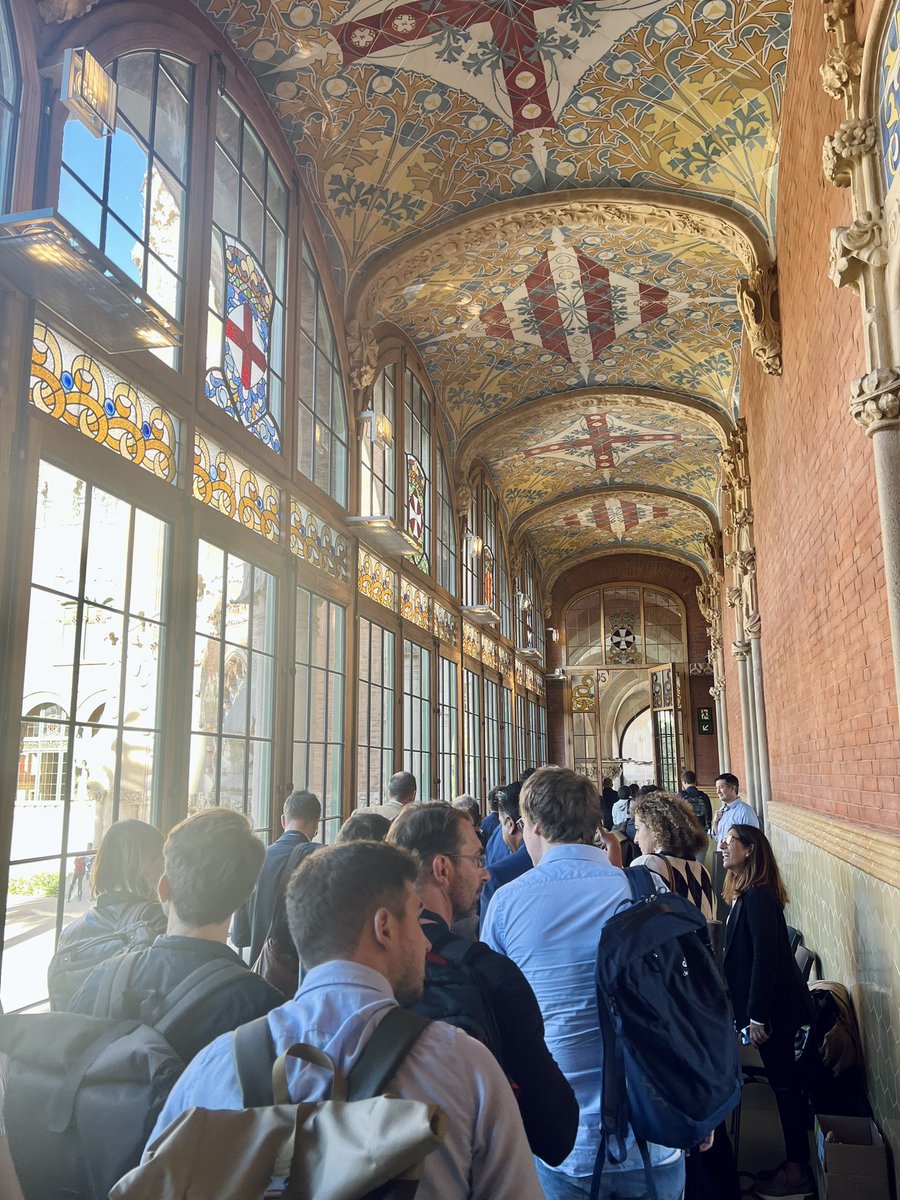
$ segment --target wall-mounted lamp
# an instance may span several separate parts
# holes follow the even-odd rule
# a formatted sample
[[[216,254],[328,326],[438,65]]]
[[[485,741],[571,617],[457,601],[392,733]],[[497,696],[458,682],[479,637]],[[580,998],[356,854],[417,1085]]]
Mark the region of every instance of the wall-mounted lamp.
[[[470,558],[477,559],[481,556],[484,546],[482,538],[469,530],[465,536],[466,549]]]
[[[519,590],[516,590],[515,597],[519,610],[524,613],[529,611],[531,607],[531,601],[527,594]]]
[[[554,627],[550,627],[548,626],[546,630],[547,637],[549,641],[555,643],[559,641],[559,631]]]
[[[82,46],[64,51],[60,99],[69,110],[95,137],[103,137],[112,133],[116,125],[117,97],[117,85],[98,61]]]
[[[387,416],[368,409],[359,414],[360,436],[366,437],[374,444],[386,447],[393,443],[393,430],[391,422]]]

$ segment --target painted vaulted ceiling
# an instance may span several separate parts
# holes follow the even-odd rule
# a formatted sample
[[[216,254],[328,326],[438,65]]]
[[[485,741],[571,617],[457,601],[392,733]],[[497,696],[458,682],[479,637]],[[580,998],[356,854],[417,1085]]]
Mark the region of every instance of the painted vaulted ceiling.
[[[566,562],[615,548],[645,548],[702,565],[704,537],[718,526],[719,451],[738,410],[738,370],[744,330],[734,288],[759,263],[742,248],[750,243],[773,253],[779,117],[790,21],[789,0],[248,0],[195,0],[246,60],[279,117],[328,236],[350,317],[368,327],[387,319],[416,342],[440,399],[457,478],[461,483],[477,459],[492,476],[512,531],[529,539],[545,569],[555,576]]]

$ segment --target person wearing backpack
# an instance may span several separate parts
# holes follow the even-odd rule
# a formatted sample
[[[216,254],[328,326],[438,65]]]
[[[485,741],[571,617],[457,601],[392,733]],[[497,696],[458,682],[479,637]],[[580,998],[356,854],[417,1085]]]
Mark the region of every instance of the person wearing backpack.
[[[118,954],[147,948],[166,927],[166,918],[157,898],[157,885],[162,869],[163,836],[157,828],[137,819],[115,822],[104,834],[95,857],[90,881],[95,903],[87,912],[63,929],[48,969],[48,992],[52,1011],[65,1011],[81,984],[98,965]]]
[[[520,800],[524,824],[524,839],[536,868],[496,892],[487,910],[482,935],[487,945],[517,962],[532,987],[544,1018],[547,1046],[574,1089],[580,1108],[578,1135],[572,1153],[557,1167],[537,1159],[538,1175],[547,1200],[578,1200],[591,1195],[592,1178],[600,1147],[601,1093],[603,1051],[594,978],[599,938],[606,923],[632,897],[626,872],[610,864],[604,850],[591,844],[602,814],[594,783],[564,767],[544,767],[524,784]],[[643,1161],[633,1133],[628,1129],[622,1161],[605,1165],[599,1197],[644,1198],[648,1193]],[[681,1200],[684,1186],[684,1160],[680,1150],[653,1143],[646,1149],[658,1200]]]
[[[316,1047],[344,1077],[350,1075],[384,1020],[400,1005],[414,1004],[422,993],[428,941],[419,922],[421,903],[415,891],[419,863],[409,852],[385,842],[356,841],[327,847],[307,857],[292,877],[287,896],[289,922],[306,975],[295,997],[269,1014],[264,1032],[271,1045],[271,1059],[300,1044]],[[504,1074],[488,1049],[459,1030],[441,1022],[427,1023],[387,1082],[393,1096],[439,1106],[446,1118],[443,1142],[423,1159],[416,1200],[543,1200],[516,1103]],[[168,1127],[195,1106],[208,1110],[242,1110],[250,1099],[234,1056],[246,1034],[240,1029],[236,1036],[225,1035],[199,1053],[172,1090],[149,1143],[142,1170],[153,1170]],[[320,1101],[328,1095],[329,1074],[293,1056],[285,1062],[287,1092],[291,1103]],[[246,1145],[234,1144],[227,1167],[229,1178],[241,1179],[248,1169]],[[198,1188],[189,1194],[205,1200],[207,1194]],[[256,1192],[234,1190],[229,1194],[247,1196]]]
[[[256,882],[265,850],[244,815],[229,809],[211,808],[194,814],[171,829],[164,846],[164,872],[159,882],[159,895],[167,914],[167,931],[148,948],[130,957],[130,967],[123,991],[115,991],[122,981],[119,957],[104,963],[88,977],[69,1005],[70,1012],[121,1019],[140,1020],[152,1026],[167,999],[190,975],[208,964],[232,964],[233,974],[199,1010],[191,1012],[166,1036],[185,1064],[220,1034],[266,1013],[284,1001],[283,994],[250,970],[226,943],[229,923],[235,910],[246,900]]]
[[[542,1015],[527,979],[511,960],[480,943],[453,936],[450,923],[474,912],[487,873],[480,841],[464,814],[438,801],[419,805],[400,815],[392,826],[387,840],[412,852],[421,863],[415,888],[424,906],[420,919],[431,946],[426,959],[424,995],[412,1008],[420,1014],[461,1028],[491,1049],[513,1086],[532,1152],[550,1164],[560,1164],[572,1150],[578,1126],[578,1107],[572,1088],[546,1048]]]
[[[682,790],[679,794],[692,808],[704,831],[709,831],[712,821],[712,807],[710,798],[708,794],[697,788],[697,777],[695,771],[686,770],[681,773]]]

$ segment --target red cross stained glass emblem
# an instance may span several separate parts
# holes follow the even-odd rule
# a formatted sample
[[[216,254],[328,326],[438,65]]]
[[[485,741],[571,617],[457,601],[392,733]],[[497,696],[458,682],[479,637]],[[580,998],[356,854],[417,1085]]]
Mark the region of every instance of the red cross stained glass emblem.
[[[232,309],[227,318],[225,326],[225,336],[231,345],[235,366],[238,370],[241,386],[246,390],[250,390],[265,374],[267,367],[267,358],[262,338],[256,326],[256,317],[250,304],[244,303]]]
[[[490,24],[509,100],[514,133],[535,129],[557,127],[547,89],[545,68],[534,15],[542,10],[563,8],[563,3],[550,0],[413,0],[368,17],[330,26],[330,31],[341,47],[344,65],[370,57],[382,50],[437,36],[448,27],[465,30],[479,23]]]

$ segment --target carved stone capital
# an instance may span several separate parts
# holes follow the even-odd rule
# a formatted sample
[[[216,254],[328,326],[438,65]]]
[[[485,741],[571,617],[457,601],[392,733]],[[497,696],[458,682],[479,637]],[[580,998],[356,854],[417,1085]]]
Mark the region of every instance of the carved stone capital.
[[[346,341],[350,366],[350,380],[358,401],[375,381],[378,358],[378,344],[370,330],[355,319],[349,322],[346,332]]]
[[[731,586],[726,589],[726,601],[729,608],[735,608],[740,603],[743,589],[739,586]]]
[[[750,648],[749,641],[742,641],[732,643],[731,651],[734,658],[739,661],[746,661],[750,654]]]
[[[780,316],[779,310],[776,266],[772,265],[765,267],[759,267],[746,278],[737,280],[736,298],[753,355],[760,363],[767,374],[780,375],[782,371]]]
[[[704,535],[705,558],[712,571],[713,575],[721,576],[723,565],[723,541],[721,531],[718,530]]]
[[[91,10],[99,0],[38,0],[38,12],[41,19],[45,24],[58,24],[67,22],[81,17]]]
[[[710,696],[717,700],[723,697],[725,692],[725,685],[723,680],[718,680],[709,690]]]
[[[754,518],[753,509],[744,507],[736,510],[731,514],[732,525],[736,529],[744,528],[752,526]]]
[[[851,182],[851,166],[853,160],[874,151],[876,143],[876,130],[873,120],[852,117],[841,124],[834,134],[826,136],[823,146],[823,169],[826,177],[834,186],[842,188],[849,187]]]
[[[831,49],[820,69],[823,90],[835,100],[846,99],[855,95],[858,90],[861,75],[862,59],[862,47],[856,40],[836,45]]]
[[[757,640],[761,637],[761,618],[759,612],[755,610],[745,617],[744,627],[747,638]]]
[[[737,553],[735,564],[740,575],[746,577],[753,575],[756,571],[756,552],[754,546]],[[752,511],[750,514],[750,522],[752,522]]]
[[[881,367],[852,382],[850,390],[850,407],[851,415],[869,436],[884,429],[897,427],[900,420],[900,367]]]
[[[874,212],[865,211],[849,227],[835,227],[831,233],[829,275],[836,287],[841,287],[848,284],[857,285],[864,270],[883,267],[887,262],[888,255],[884,240],[882,214],[880,208]]]
[[[826,32],[834,34],[838,31],[843,23],[854,17],[855,13],[855,0],[823,0],[824,16],[824,24]]]

